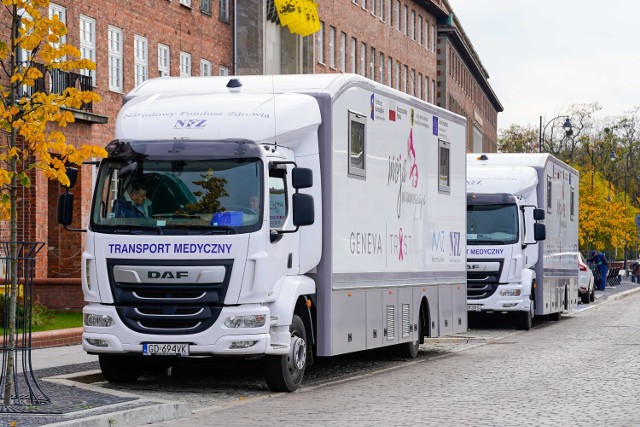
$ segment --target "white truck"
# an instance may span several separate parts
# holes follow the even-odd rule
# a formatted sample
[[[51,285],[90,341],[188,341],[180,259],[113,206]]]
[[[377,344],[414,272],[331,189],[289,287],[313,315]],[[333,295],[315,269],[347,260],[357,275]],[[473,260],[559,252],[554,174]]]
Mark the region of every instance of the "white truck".
[[[148,359],[172,361],[171,357],[219,355],[264,356],[264,375],[272,390],[293,391],[300,386],[305,369],[315,356],[330,356],[393,345],[408,357],[415,357],[424,338],[467,331],[465,248],[465,118],[356,75],[328,75],[162,78],[148,80],[128,94],[116,121],[115,140],[107,145],[108,156],[99,165],[83,256],[82,282],[85,301],[83,347],[87,352],[98,355],[103,376],[111,382],[135,382]],[[71,225],[72,193],[61,194],[57,219],[65,226]],[[116,205],[135,209],[141,186],[147,201],[138,201],[141,213],[121,218]]]
[[[579,175],[576,170],[549,154],[471,154],[467,154],[467,273],[468,311],[486,313],[516,313],[519,328],[529,330],[535,315],[545,315],[559,321],[562,311],[576,309],[578,294],[578,217]]]

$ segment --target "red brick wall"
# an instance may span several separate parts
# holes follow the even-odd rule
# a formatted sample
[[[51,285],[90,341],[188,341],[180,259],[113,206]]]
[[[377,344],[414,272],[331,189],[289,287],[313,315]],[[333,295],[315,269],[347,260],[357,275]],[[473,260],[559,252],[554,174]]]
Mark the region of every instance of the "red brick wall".
[[[59,311],[74,311],[81,312],[84,305],[82,290],[80,279],[36,279],[34,285],[34,300],[38,302],[49,309]]]

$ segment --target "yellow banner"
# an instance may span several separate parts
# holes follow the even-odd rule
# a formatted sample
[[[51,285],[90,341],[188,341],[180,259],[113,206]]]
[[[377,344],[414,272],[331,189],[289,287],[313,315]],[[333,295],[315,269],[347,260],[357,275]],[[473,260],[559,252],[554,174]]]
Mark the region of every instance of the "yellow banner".
[[[318,6],[313,0],[273,0],[282,26],[287,26],[292,34],[298,34],[305,36],[312,34],[320,30],[320,23],[317,10]]]

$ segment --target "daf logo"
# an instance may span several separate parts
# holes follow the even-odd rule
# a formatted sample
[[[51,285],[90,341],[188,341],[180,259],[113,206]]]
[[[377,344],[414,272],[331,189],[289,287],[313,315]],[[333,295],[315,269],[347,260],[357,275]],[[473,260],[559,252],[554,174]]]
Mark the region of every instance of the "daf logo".
[[[480,269],[480,265],[476,264],[467,264],[467,270],[473,270]]]
[[[146,276],[150,279],[179,279],[183,278],[188,277],[188,271],[175,271],[177,272],[167,271],[162,272],[158,271],[148,271]]]
[[[205,119],[178,119],[174,125],[174,129],[201,129],[205,128],[207,120]]]

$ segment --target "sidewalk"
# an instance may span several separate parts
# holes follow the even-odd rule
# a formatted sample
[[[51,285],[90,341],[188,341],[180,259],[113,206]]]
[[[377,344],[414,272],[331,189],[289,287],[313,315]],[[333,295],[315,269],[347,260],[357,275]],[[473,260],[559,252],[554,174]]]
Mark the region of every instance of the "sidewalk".
[[[148,381],[144,384],[138,383],[129,385],[115,386],[104,383],[99,368],[97,355],[87,355],[79,344],[59,347],[40,348],[32,350],[32,363],[34,375],[43,391],[51,400],[51,404],[34,407],[0,407],[0,426],[11,426],[14,421],[16,427],[63,426],[67,427],[122,426],[135,426],[189,417],[195,411],[219,406],[254,396],[258,398],[265,393],[250,385],[244,389],[242,384],[233,383],[233,395],[217,404],[205,401],[203,394],[212,395],[219,392],[198,388],[207,382],[206,378],[185,378],[184,382],[171,385],[172,379]],[[640,285],[627,279],[614,287],[609,287],[604,291],[596,291],[596,301],[588,305],[580,305],[578,311],[640,291]],[[466,342],[470,345],[475,346],[500,339],[500,334],[518,332],[509,330],[495,331],[471,330],[461,336],[445,337],[434,341],[442,341],[442,345],[447,345],[447,337],[453,343]],[[207,377],[200,372],[199,377]]]

